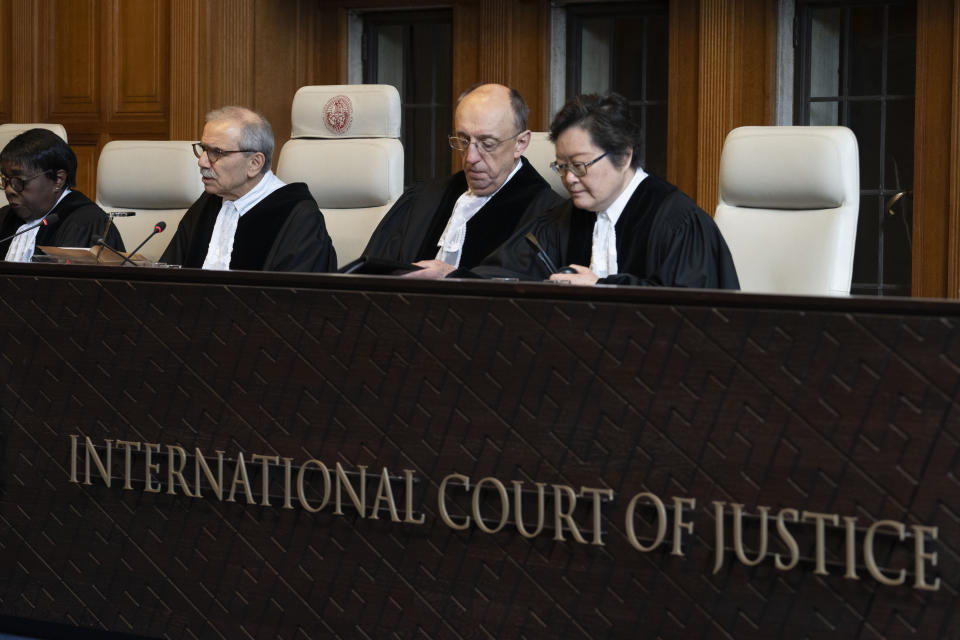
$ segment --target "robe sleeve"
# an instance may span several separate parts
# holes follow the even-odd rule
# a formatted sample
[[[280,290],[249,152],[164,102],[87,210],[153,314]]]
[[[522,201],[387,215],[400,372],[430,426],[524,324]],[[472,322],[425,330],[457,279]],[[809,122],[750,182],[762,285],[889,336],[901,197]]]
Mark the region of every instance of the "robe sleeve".
[[[409,262],[410,258],[407,246],[412,240],[413,234],[410,229],[410,225],[413,218],[411,211],[423,188],[422,182],[406,189],[378,224],[361,255],[368,258],[375,258],[397,262]],[[417,238],[417,242],[423,239]]]
[[[112,224],[107,228],[109,217],[101,208],[91,202],[81,206],[70,213],[58,227],[53,239],[54,246],[65,247],[89,247],[94,245],[98,237],[103,236],[107,244],[116,250],[124,250],[124,245],[116,228]],[[107,227],[105,237],[103,231]]]
[[[329,272],[336,271],[337,265],[336,253],[326,228],[323,216],[315,202],[311,199],[299,202],[292,210],[278,233],[264,264],[265,271]]]
[[[521,226],[510,238],[479,265],[472,270],[470,275],[454,272],[450,277],[482,277],[486,278],[507,277],[530,281],[540,281],[549,277],[551,271],[538,259],[537,254],[525,237],[527,233],[532,233],[546,254],[558,268],[566,265],[566,249],[568,235],[569,201],[562,201],[560,205],[541,213],[536,217]]]
[[[197,218],[201,213],[205,199],[202,195],[198,200],[193,203],[181,219],[173,236],[163,253],[159,261],[163,263],[188,267],[202,265],[190,265],[186,264],[191,239]]]

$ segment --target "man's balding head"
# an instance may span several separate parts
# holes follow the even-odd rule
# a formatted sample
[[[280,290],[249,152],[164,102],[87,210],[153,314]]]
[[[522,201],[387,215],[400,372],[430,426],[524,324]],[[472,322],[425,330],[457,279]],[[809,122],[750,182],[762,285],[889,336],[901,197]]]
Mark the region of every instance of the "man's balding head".
[[[516,91],[499,84],[480,84],[468,90],[460,97],[455,115],[455,137],[467,143],[466,149],[462,150],[462,165],[471,192],[475,195],[490,195],[499,189],[513,170],[517,162],[529,143],[530,135],[526,128],[528,109],[525,103]]]

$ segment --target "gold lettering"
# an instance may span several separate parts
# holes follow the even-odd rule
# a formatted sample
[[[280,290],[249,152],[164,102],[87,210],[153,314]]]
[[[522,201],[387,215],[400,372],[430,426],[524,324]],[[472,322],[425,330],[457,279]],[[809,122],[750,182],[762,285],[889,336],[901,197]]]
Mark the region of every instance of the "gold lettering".
[[[269,456],[258,454],[254,454],[250,457],[253,463],[262,462],[261,493],[261,506],[271,506],[269,499],[269,463],[279,464],[279,456]]]
[[[409,469],[404,469],[406,493],[405,496],[405,514],[404,523],[417,524],[424,524],[425,520],[425,515],[421,514],[419,520],[414,516],[413,497],[413,477],[414,471]]]
[[[523,520],[522,509],[522,488],[523,482],[514,480],[512,483],[514,491],[514,517],[517,530],[524,538],[534,538],[542,532],[544,526],[545,516],[545,483],[536,482],[538,504],[536,529],[531,533],[526,530]]]
[[[553,539],[557,541],[564,541],[563,532],[563,522],[565,521],[572,535],[576,541],[582,544],[587,544],[586,540],[582,536],[573,518],[573,513],[576,507],[577,500],[577,496],[571,486],[554,484],[554,514],[555,534]],[[569,506],[566,512],[562,508],[563,502],[563,495],[566,495],[569,502]]]
[[[297,478],[297,494],[299,502],[304,509],[312,513],[318,512],[326,506],[329,500],[331,487],[331,482],[328,468],[320,460],[310,459],[303,463],[299,470]],[[318,507],[312,507],[309,503],[306,497],[304,487],[304,478],[307,467],[312,464],[319,468],[322,473],[324,486],[323,499]]]
[[[855,529],[856,517],[844,516],[843,518],[845,525],[845,560],[846,570],[844,576],[845,579],[859,580],[856,570],[856,554],[855,537],[856,533]]]
[[[925,560],[929,560],[932,567],[937,567],[937,552],[927,553],[925,549],[924,535],[929,534],[931,540],[937,540],[938,536],[938,527],[919,525],[911,525],[915,539],[915,578],[914,588],[923,590],[936,591],[940,590],[940,577],[935,578],[933,583],[926,583]]]
[[[168,453],[168,481],[167,494],[172,495],[176,495],[174,479],[178,477],[184,494],[190,497],[195,497],[190,491],[188,484],[183,475],[183,470],[187,461],[187,455],[185,451],[182,447],[175,445],[167,445]],[[179,456],[179,466],[175,466],[174,455]]]
[[[581,487],[581,496],[591,495],[593,497],[592,512],[592,522],[593,532],[591,544],[599,546],[605,546],[602,540],[601,517],[601,497],[606,496],[608,500],[612,500],[614,493],[612,489],[601,489],[597,488]]]
[[[890,586],[895,586],[903,584],[905,580],[906,569],[901,569],[896,578],[889,578],[883,574],[879,566],[877,565],[874,553],[874,538],[877,530],[881,527],[887,527],[892,529],[897,532],[900,541],[903,541],[905,536],[905,525],[901,522],[889,520],[881,520],[872,524],[867,530],[864,541],[864,559],[866,567],[873,578],[882,584]]]
[[[336,506],[334,514],[339,515],[343,515],[341,497],[341,486],[345,485],[348,496],[353,503],[361,518],[366,517],[365,505],[366,487],[366,466],[361,465],[357,467],[360,471],[360,492],[359,497],[351,484],[341,464],[337,461],[336,466]]]
[[[662,501],[654,494],[647,492],[635,494],[629,503],[626,511],[625,524],[628,540],[633,547],[642,552],[647,552],[651,551],[661,544],[665,536],[666,530],[666,510]],[[635,528],[634,519],[637,502],[643,498],[649,498],[653,503],[657,511],[658,516],[657,521],[657,534],[652,544],[645,546],[640,543],[636,535]]]
[[[218,500],[222,501],[223,485],[223,461],[224,451],[216,450],[218,470],[216,480],[203,454],[199,448],[195,448],[195,497],[202,498],[201,487],[201,468],[211,487],[214,491]]]
[[[724,556],[724,523],[723,521],[726,501],[713,501],[715,521],[715,562],[713,574],[717,574],[723,564]]]
[[[145,461],[145,492],[159,493],[163,487],[154,483],[154,473],[159,473],[159,463],[155,464],[152,461],[152,451],[160,452],[160,443],[144,443]]]
[[[292,502],[292,458],[286,457],[283,458],[284,466],[284,500],[283,509],[293,509]]]
[[[390,516],[391,521],[396,522],[401,522],[396,507],[389,475],[387,468],[383,467],[376,497],[373,505],[371,511],[370,519],[379,519],[378,514],[379,507],[381,500],[386,501]]]
[[[132,449],[141,450],[141,443],[134,441],[116,440],[115,446],[124,448],[124,490],[132,490]]]
[[[77,466],[76,462],[77,458],[77,448],[78,435],[70,435],[70,447],[69,482],[74,483],[79,483],[77,475]]]
[[[105,464],[101,459],[89,437],[85,437],[85,485],[91,485],[90,476],[90,463],[91,457],[103,481],[108,488],[111,486],[112,469],[112,440],[105,440],[106,445]]]
[[[452,520],[447,509],[445,497],[447,484],[451,480],[459,480],[464,486],[465,491],[470,491],[470,481],[469,477],[461,474],[448,474],[442,481],[438,493],[438,509],[440,513],[441,519],[449,528],[456,530],[465,530],[469,528],[471,520],[469,516],[465,516],[464,524],[458,525]]]
[[[242,452],[238,452],[232,481],[229,495],[227,499],[228,502],[235,502],[235,493],[238,483],[242,487],[246,497],[246,504],[255,504],[250,486],[244,458]]]
[[[474,520],[478,528],[489,534],[495,533],[499,531],[506,525],[509,515],[509,500],[506,489],[502,482],[495,478],[491,477],[485,477],[477,482],[472,495],[472,511]],[[488,482],[495,487],[499,495],[501,503],[500,520],[498,524],[495,528],[490,528],[484,523],[480,513],[479,503],[481,494],[480,490],[483,485]]]
[[[733,510],[733,544],[735,553],[740,562],[747,566],[755,566],[762,562],[767,553],[768,541],[768,519],[769,507],[763,506],[758,506],[757,508],[761,515],[759,548],[756,556],[753,560],[747,557],[743,544],[742,509],[744,505],[736,503],[730,503]]]
[[[694,526],[692,522],[683,522],[683,506],[687,505],[692,512],[695,508],[696,502],[694,498],[687,498],[673,497],[674,507],[673,547],[670,555],[681,556],[686,555],[682,552],[681,537],[681,530],[686,531],[688,535],[692,535]]]
[[[777,569],[783,571],[787,571],[795,567],[799,561],[799,548],[796,540],[793,536],[787,529],[784,517],[790,515],[794,523],[799,521],[799,514],[798,510],[790,508],[784,508],[779,511],[777,517],[777,530],[780,537],[790,553],[790,561],[787,563],[782,563],[780,553],[774,553],[774,564]]]
[[[815,574],[820,575],[830,575],[826,570],[825,559],[825,522],[830,521],[834,526],[838,525],[839,518],[837,514],[831,514],[816,512],[803,511],[801,515],[801,520],[806,522],[812,519],[815,521],[816,540],[815,557]]]

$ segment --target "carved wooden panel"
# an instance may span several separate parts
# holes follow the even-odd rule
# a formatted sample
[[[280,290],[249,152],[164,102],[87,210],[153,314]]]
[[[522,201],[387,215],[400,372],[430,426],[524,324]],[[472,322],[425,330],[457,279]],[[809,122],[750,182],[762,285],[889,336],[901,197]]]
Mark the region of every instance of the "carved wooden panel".
[[[102,51],[104,62],[104,74],[109,91],[107,120],[112,121],[150,118],[166,123],[169,104],[169,90],[170,62],[168,54],[169,40],[169,3],[164,0],[114,0],[105,3],[104,11],[105,23]]]
[[[42,4],[42,25],[47,32],[52,32],[55,46],[51,48],[44,48],[43,69],[47,82],[46,87],[47,119],[52,122],[62,122],[100,119],[100,85],[99,62],[100,44],[103,34],[100,22],[100,14],[97,0],[49,0]]]
[[[12,79],[13,61],[11,56],[13,43],[12,33],[13,27],[11,20],[11,0],[0,0],[0,122],[7,122],[13,120],[12,89]]]

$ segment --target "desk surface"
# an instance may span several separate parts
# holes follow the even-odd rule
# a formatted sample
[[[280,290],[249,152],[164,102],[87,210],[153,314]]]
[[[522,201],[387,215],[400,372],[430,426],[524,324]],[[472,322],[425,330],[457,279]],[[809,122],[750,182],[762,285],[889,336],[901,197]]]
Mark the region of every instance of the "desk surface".
[[[0,480],[0,628],[68,633],[72,627],[154,637],[589,637],[960,637],[960,494],[956,472],[960,465],[960,304],[906,299],[777,297],[714,292],[482,282],[420,282],[386,278],[23,265],[0,266],[2,313]]]

